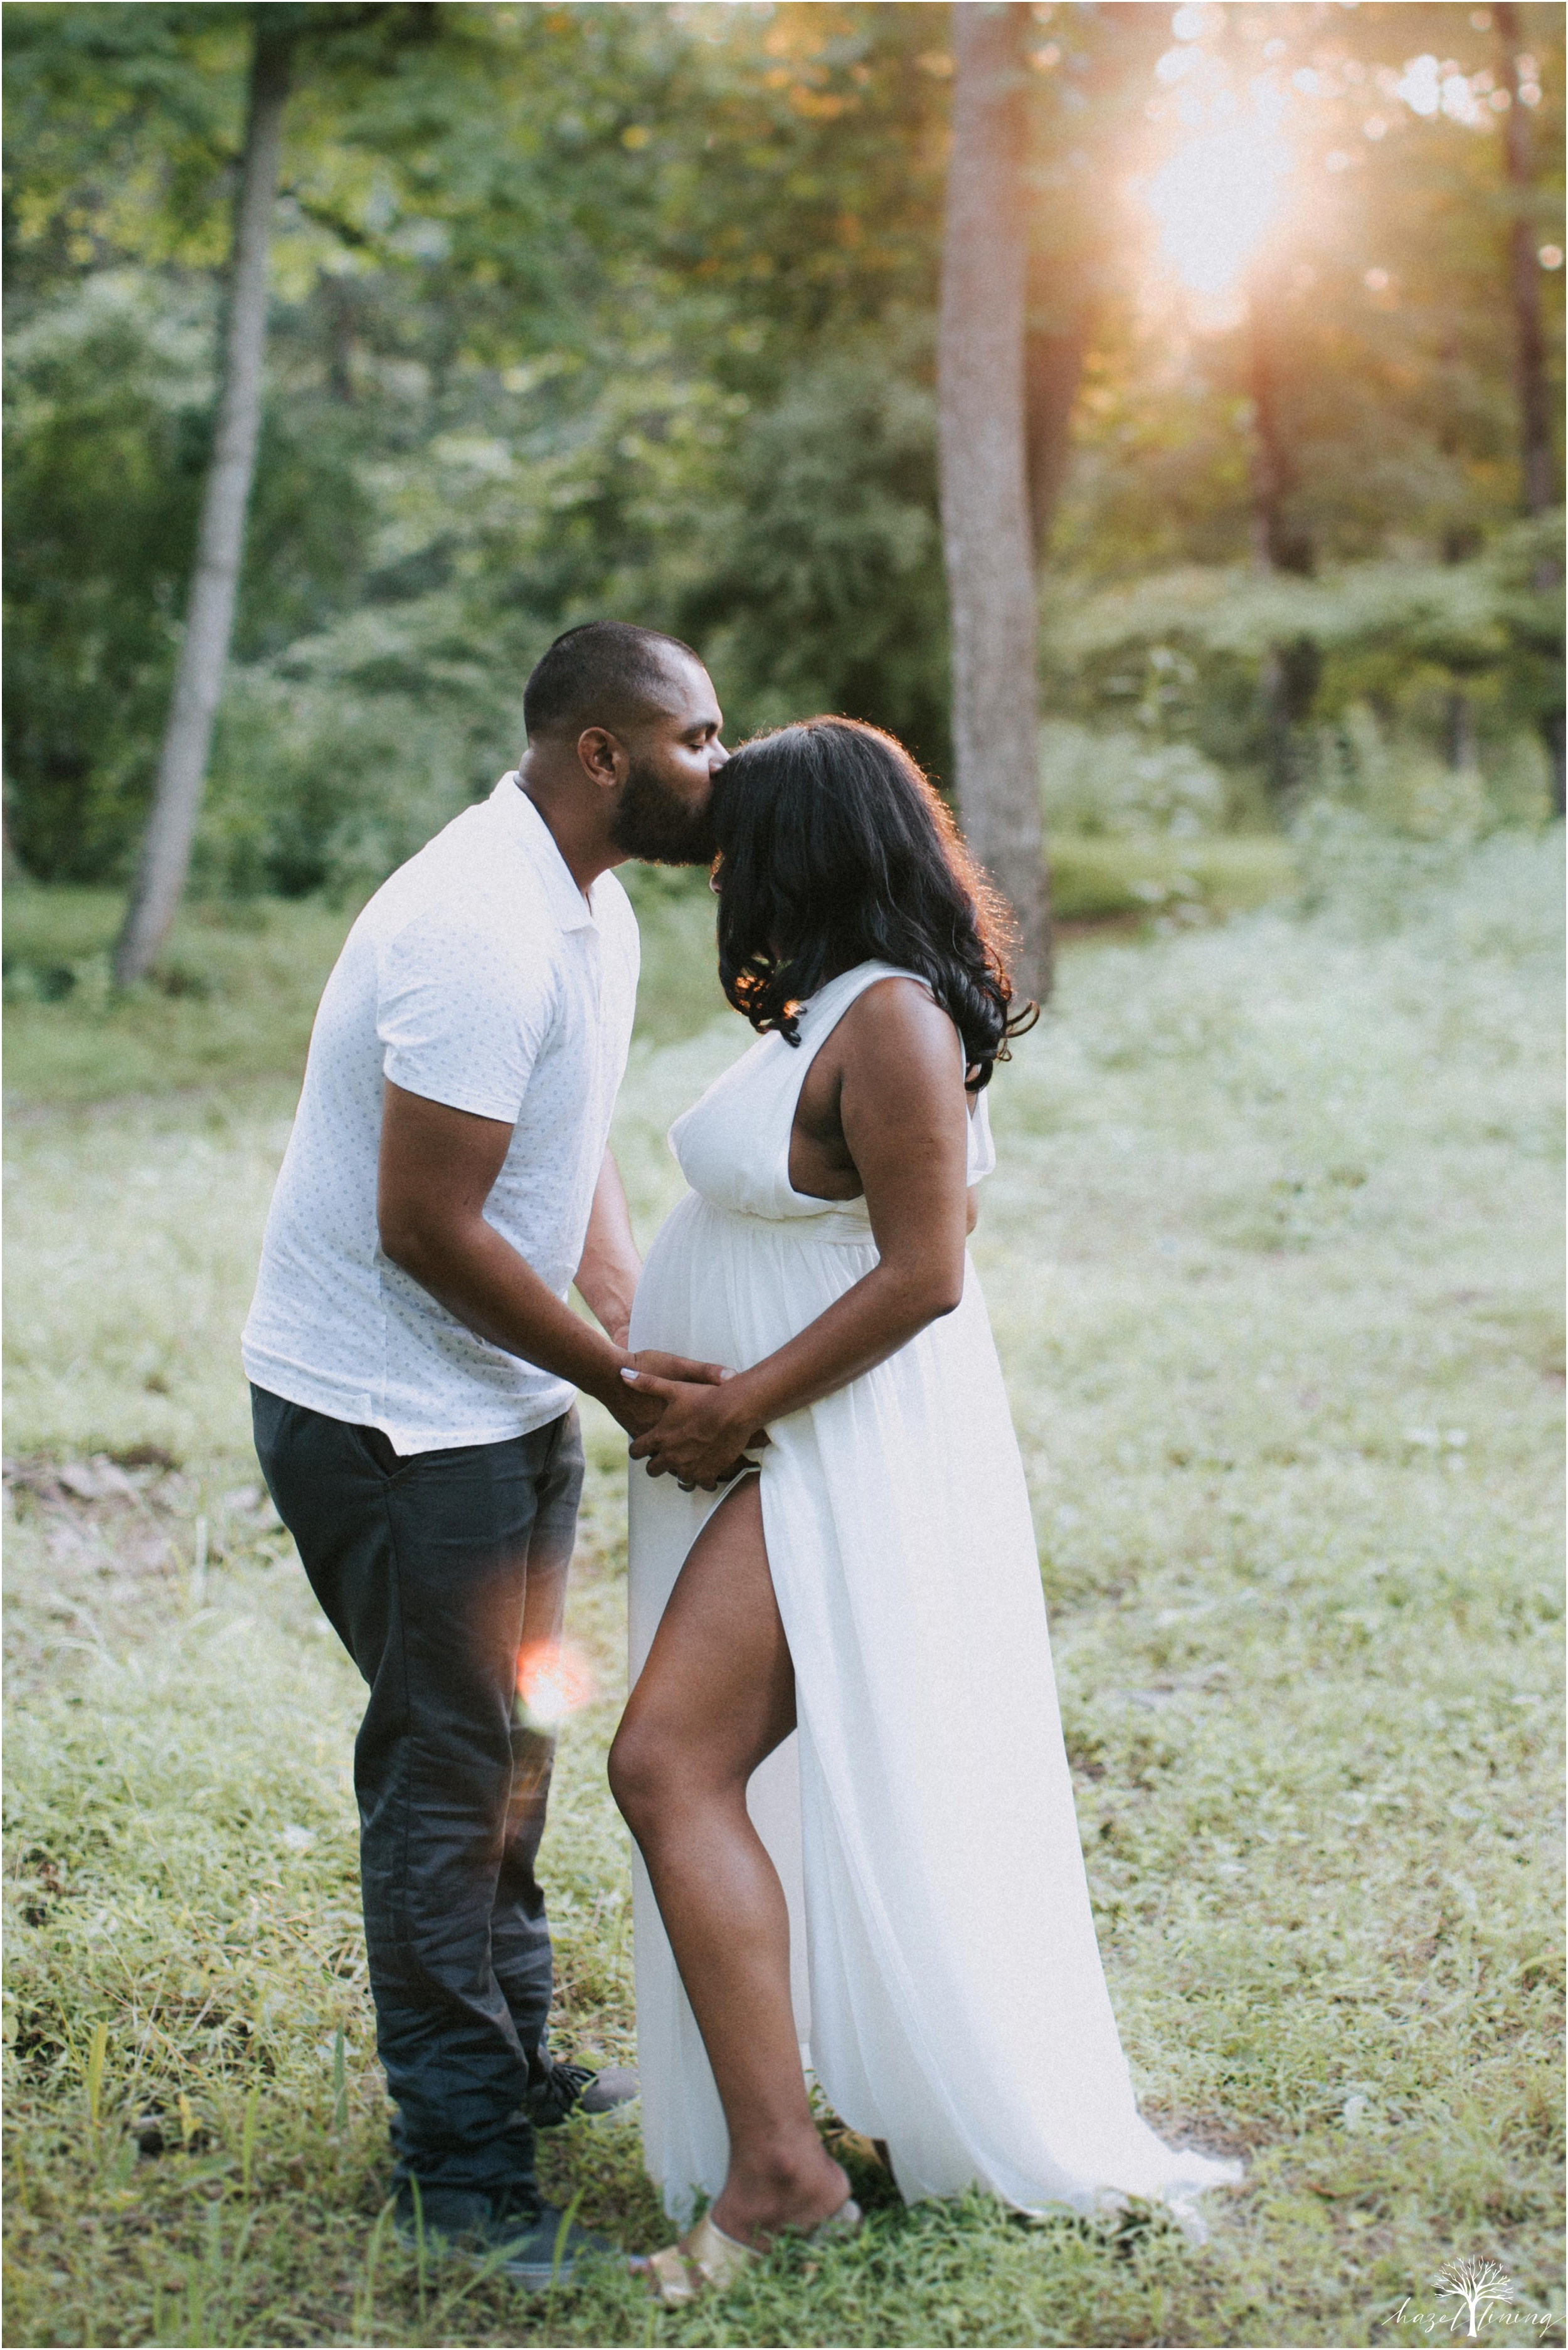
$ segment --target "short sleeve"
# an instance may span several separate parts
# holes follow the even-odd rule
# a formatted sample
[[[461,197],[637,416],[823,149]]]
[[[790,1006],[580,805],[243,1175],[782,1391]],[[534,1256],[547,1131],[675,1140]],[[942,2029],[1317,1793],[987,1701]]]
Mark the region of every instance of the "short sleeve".
[[[410,1093],[481,1117],[515,1124],[536,1058],[556,1015],[558,994],[555,964],[545,941],[510,935],[448,915],[427,915],[406,927],[383,945],[379,963],[377,1026],[386,1079]]]

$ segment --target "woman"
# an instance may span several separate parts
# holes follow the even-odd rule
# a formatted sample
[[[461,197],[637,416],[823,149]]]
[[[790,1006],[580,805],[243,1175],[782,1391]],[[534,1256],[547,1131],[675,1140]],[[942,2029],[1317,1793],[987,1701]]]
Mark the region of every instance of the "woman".
[[[715,2199],[701,2226],[651,2267],[670,2302],[729,2276],[779,2234],[858,2218],[810,2115],[802,2052],[842,2120],[886,2147],[906,2199],[986,2186],[1016,2208],[1094,2208],[1132,2194],[1178,2204],[1236,2169],[1161,2143],[1138,2118],[1096,1950],[1061,1733],[1026,1488],[982,1298],[965,1251],[979,1182],[993,1167],[985,1087],[1017,1029],[992,908],[940,800],[894,740],[857,723],[823,717],[758,740],[731,759],[714,794],[721,981],[762,1038],[670,1130],[690,1189],[656,1239],[637,1295],[630,1342],[735,1367],[722,1386],[696,1387],[627,1373],[669,1408],[633,1455],[630,1573],[634,1689],[610,1757],[611,1786],[640,1850],[636,1917],[639,2050],[648,2166],[680,2220],[701,2188]]]

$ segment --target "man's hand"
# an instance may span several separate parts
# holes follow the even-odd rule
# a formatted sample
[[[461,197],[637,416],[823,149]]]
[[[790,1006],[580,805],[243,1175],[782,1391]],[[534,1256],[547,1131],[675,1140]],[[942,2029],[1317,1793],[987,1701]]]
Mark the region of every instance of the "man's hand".
[[[651,1376],[663,1382],[701,1387],[714,1387],[730,1376],[722,1365],[699,1362],[663,1351],[644,1349],[625,1357],[621,1395],[606,1398],[607,1405],[619,1424],[633,1437],[641,1437],[658,1423],[667,1406],[656,1393],[641,1391],[624,1378],[628,1371]]]
[[[742,1388],[732,1373],[721,1373],[718,1384],[676,1378],[640,1368],[622,1370],[622,1379],[639,1399],[658,1401],[660,1416],[630,1445],[630,1458],[647,1460],[651,1474],[674,1473],[682,1486],[711,1490],[747,1465],[745,1454],[769,1441],[764,1430],[757,1429]]]
[[[715,1363],[699,1361],[675,1354],[651,1349],[643,1349],[628,1355],[627,1367],[641,1374],[678,1383],[714,1386],[728,1380],[733,1375],[724,1367]]]

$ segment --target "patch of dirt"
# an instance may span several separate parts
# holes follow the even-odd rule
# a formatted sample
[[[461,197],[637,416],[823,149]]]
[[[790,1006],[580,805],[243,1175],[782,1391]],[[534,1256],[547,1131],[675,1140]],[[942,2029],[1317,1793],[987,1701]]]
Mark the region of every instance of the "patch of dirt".
[[[265,1561],[282,1524],[259,1481],[212,1495],[155,1447],[116,1457],[101,1452],[73,1461],[37,1457],[4,1462],[4,1508],[16,1534],[8,1558],[6,1655],[12,1667],[36,1667],[72,1650],[107,1652],[108,1637],[146,1616],[149,1606],[201,1605],[208,1569],[244,1555]]]
[[[172,1567],[173,1522],[189,1513],[186,1482],[177,1471],[150,1464],[129,1471],[103,1453],[81,1461],[7,1462],[3,1467],[7,1501],[14,1509],[23,1495],[22,1515],[41,1538],[49,1564],[67,1583],[92,1575],[109,1580],[165,1575]]]

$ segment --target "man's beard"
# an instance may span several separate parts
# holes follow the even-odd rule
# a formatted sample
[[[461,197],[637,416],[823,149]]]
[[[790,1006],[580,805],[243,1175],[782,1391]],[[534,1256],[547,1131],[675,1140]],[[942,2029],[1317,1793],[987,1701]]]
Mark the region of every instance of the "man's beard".
[[[711,803],[697,811],[667,786],[649,764],[632,761],[610,828],[611,841],[623,853],[645,861],[671,866],[703,866],[711,863],[714,853]]]

